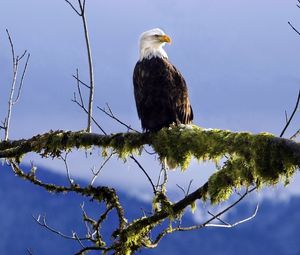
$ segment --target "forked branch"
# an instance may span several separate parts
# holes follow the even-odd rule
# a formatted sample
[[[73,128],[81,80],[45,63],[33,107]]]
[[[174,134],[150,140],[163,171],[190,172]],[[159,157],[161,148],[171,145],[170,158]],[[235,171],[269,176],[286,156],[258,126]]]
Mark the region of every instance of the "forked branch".
[[[94,88],[94,74],[93,59],[91,47],[90,43],[89,34],[86,15],[86,2],[87,1],[83,0],[84,1],[78,0],[79,10],[69,1],[65,0],[66,4],[67,2],[74,12],[81,17],[84,33],[85,42],[86,46],[88,62],[89,74],[89,99],[87,112],[88,112],[87,128],[86,129],[87,133],[92,131],[92,124],[93,118],[92,120],[93,112],[93,108]]]
[[[4,135],[4,140],[6,141],[8,140],[10,127],[12,113],[13,107],[18,101],[20,97],[24,79],[28,64],[30,56],[26,49],[21,56],[17,55],[16,56],[13,40],[7,28],[6,30],[7,35],[10,45],[11,49],[12,61],[12,70],[13,72],[11,85],[8,103],[7,114],[2,126],[0,128],[4,130],[5,134]],[[20,81],[18,87],[16,87],[17,85],[17,81],[20,62],[25,56],[26,55],[27,55],[24,67],[22,73]],[[17,95],[15,98],[15,93],[17,89]]]
[[[291,115],[288,119],[285,126],[282,131],[279,137],[282,137],[284,134],[286,130],[289,126],[291,122],[294,117],[295,114],[298,109],[300,98],[300,91],[299,89],[298,94],[295,106]]]

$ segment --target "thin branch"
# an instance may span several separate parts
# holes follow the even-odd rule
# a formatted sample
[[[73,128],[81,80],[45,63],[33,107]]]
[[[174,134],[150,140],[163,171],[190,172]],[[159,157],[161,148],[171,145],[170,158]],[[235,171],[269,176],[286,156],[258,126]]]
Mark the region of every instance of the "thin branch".
[[[208,224],[204,226],[206,227],[214,227],[231,228],[236,227],[236,226],[244,223],[251,220],[256,217],[258,211],[259,205],[260,204],[257,204],[255,210],[252,215],[242,220],[236,222],[232,224],[224,222],[224,224]]]
[[[99,229],[99,228],[102,223],[106,218],[108,214],[113,208],[112,206],[108,206],[104,213],[100,216],[96,224],[96,228]]]
[[[83,109],[86,114],[88,114],[88,110],[86,109],[84,105],[83,105],[77,101],[76,97],[73,97],[75,98],[71,100],[79,106],[79,107]],[[92,120],[94,123],[101,131],[104,135],[108,135],[107,134],[97,121],[92,117]]]
[[[176,185],[180,190],[181,188],[181,190],[183,193],[185,197],[189,194],[190,188],[193,181],[194,180],[190,180],[190,181],[188,185],[187,191],[182,187],[180,185],[176,184]]]
[[[201,224],[188,227],[167,228],[162,232],[158,235],[154,242],[150,244],[149,248],[155,248],[163,237],[168,234],[178,231],[189,231],[198,229],[206,227],[210,227],[214,226],[219,227],[221,226],[217,224],[210,224],[213,220],[217,219],[222,215],[228,211],[242,201],[245,197],[256,189],[256,187],[255,187],[247,191],[237,200],[233,203],[205,222]],[[247,218],[241,221],[231,224],[232,227],[250,220],[254,218],[255,217],[258,210],[258,206],[257,204],[254,214]],[[180,201],[176,204],[181,203]],[[205,184],[203,187],[207,186]]]
[[[217,220],[226,225],[230,225],[231,224],[225,221],[219,217],[216,217],[216,216],[217,215],[215,215],[209,211],[206,212],[211,216],[215,217]]]
[[[89,225],[90,222],[87,220],[85,220],[90,218],[88,217],[86,212],[84,208],[84,201],[80,206],[81,209],[83,214],[83,218],[86,228],[87,232],[86,236],[89,238],[91,238],[92,232]]]
[[[175,185],[183,192],[184,196],[186,196],[186,194],[185,189],[178,184]]]
[[[299,103],[300,99],[300,91],[299,89],[297,100],[296,99],[296,104],[292,113],[286,124],[281,133],[279,137],[282,137],[284,134],[286,130],[290,124],[290,123],[292,120],[298,108]]]
[[[75,11],[77,15],[81,16],[81,14],[74,6],[70,1],[66,0],[64,1],[69,4],[71,8]]]
[[[73,186],[74,185],[74,181],[75,180],[71,179],[71,177],[69,169],[67,160],[68,152],[66,152],[64,157],[62,156],[60,156],[61,160],[63,160],[65,167],[67,175],[67,176],[70,186]]]
[[[139,133],[140,133],[140,132],[134,129],[129,125],[122,121],[114,115],[109,105],[107,104],[106,104],[108,108],[109,111],[107,111],[103,108],[100,108],[98,105],[97,108],[111,118],[115,120],[119,123],[124,126],[129,130]]]
[[[44,188],[48,191],[57,193],[72,192],[78,193],[84,196],[90,197],[100,202],[104,202],[109,203],[109,206],[112,206],[116,211],[118,216],[119,224],[119,229],[120,231],[124,229],[126,225],[127,221],[124,214],[124,210],[120,203],[119,199],[114,189],[106,187],[97,187],[89,186],[82,189],[78,184],[68,187],[51,184],[44,183],[37,179],[35,175],[32,172],[28,174],[21,170],[17,163],[10,159],[11,166],[15,174],[22,178],[27,180],[36,185]],[[87,240],[86,238],[81,240]]]
[[[188,186],[186,194],[187,196],[189,194],[190,190],[193,180],[194,179],[191,179]]]
[[[17,56],[16,57],[13,40],[7,28],[6,31],[10,46],[11,50],[12,60],[12,69],[13,73],[12,77],[11,86],[8,102],[8,103],[7,115],[4,122],[3,123],[3,127],[0,128],[4,130],[4,140],[7,141],[9,136],[10,127],[12,112],[14,104],[16,104],[19,99],[24,79],[25,74],[27,69],[28,62],[30,57],[30,54],[27,55],[27,59],[23,70],[20,82],[16,99],[14,101],[14,96],[16,88],[16,83],[17,81],[19,64],[22,59],[25,55],[26,55],[27,51],[26,49],[21,56]]]
[[[50,192],[60,193],[71,192],[77,193],[83,196],[89,197],[100,202],[107,201],[116,209],[118,215],[119,221],[119,228],[122,229],[125,227],[126,221],[124,214],[124,211],[121,205],[118,197],[114,189],[102,186],[96,187],[90,186],[82,188],[78,185],[74,185],[70,187],[60,186],[52,184],[44,183],[37,179],[35,175],[31,172],[27,174],[21,170],[17,164],[11,160],[10,163],[15,174],[24,179],[29,181],[34,184],[43,188]]]
[[[156,189],[160,186],[161,178],[163,172],[163,168],[161,168],[158,176],[156,185]]]
[[[15,105],[18,101],[19,100],[22,88],[24,79],[28,64],[30,56],[30,54],[27,54],[27,57],[24,68],[22,73],[21,80],[19,85],[18,92],[16,99],[15,98],[14,103]],[[22,58],[18,59],[21,60],[21,59]]]
[[[106,251],[106,252],[112,250],[113,248],[111,247],[107,248],[92,246],[88,247],[86,247],[79,251],[80,252],[75,253],[75,255],[82,255],[86,254],[87,251],[97,250]]]
[[[25,56],[27,52],[27,51],[26,49],[20,57],[17,57],[20,62]]]
[[[84,244],[82,243],[82,239],[81,241],[77,234],[78,233],[74,232],[72,234],[77,242],[79,243],[82,248],[85,248]]]
[[[158,154],[154,151],[151,152],[146,149],[145,146],[143,148],[146,153],[150,155],[153,155]],[[138,132],[137,130],[136,132]]]
[[[85,108],[83,99],[80,86],[79,74],[78,67],[76,70],[77,87],[78,92],[80,99],[80,103],[83,108]]]
[[[80,13],[69,0],[65,0],[77,14],[81,17],[84,33],[84,35],[86,46],[88,60],[89,76],[89,83],[90,85],[88,86],[90,91],[89,96],[89,100],[87,112],[88,116],[87,125],[86,131],[90,133],[91,133],[92,129],[92,121],[94,121],[92,117],[93,113],[93,108],[94,88],[94,73],[93,66],[92,53],[90,43],[88,28],[87,21],[85,13],[85,7],[86,1],[84,0],[83,3],[79,0],[78,0],[78,4],[80,9]]]
[[[88,58],[89,71],[90,83],[89,87],[90,87],[89,101],[88,110],[88,115],[87,132],[91,132],[92,130],[91,126],[92,124],[93,107],[94,87],[94,77],[93,64],[92,55],[89,37],[87,22],[85,14],[85,0],[83,3],[83,7],[81,4],[80,5],[82,11],[81,15],[84,29],[84,33]],[[78,2],[81,3],[80,1]]]
[[[189,227],[181,227],[177,230],[180,231],[187,231],[197,229],[204,227],[209,226],[208,224],[214,220],[219,218],[222,215],[228,211],[242,201],[244,198],[258,188],[254,187],[251,189],[246,191],[240,198],[230,205],[215,215],[210,219],[203,223],[202,224]],[[246,219],[247,222],[247,219],[254,218],[256,214],[258,209],[258,205],[257,205],[255,210],[254,217],[253,215],[250,217]],[[245,220],[243,220],[239,222],[245,222]],[[234,223],[236,224],[231,224],[235,226],[238,224]],[[210,226],[212,226],[211,224]]]
[[[59,231],[49,226],[46,221],[46,216],[44,215],[41,221],[41,215],[37,215],[39,216],[36,218],[33,216],[32,216],[39,225],[45,228],[51,232],[52,232],[66,239],[73,240],[79,240],[83,241],[85,240],[89,240],[89,238],[85,237],[80,238],[78,237],[79,236],[75,237],[73,232],[73,236],[70,236],[66,235]]]
[[[300,129],[296,131],[290,138],[292,140],[296,139],[300,134]]]
[[[14,46],[12,39],[8,30],[7,28],[6,31],[9,41],[11,48],[12,57],[13,61],[13,65],[15,62],[15,58],[16,60]]]
[[[289,22],[288,23],[293,30],[300,36],[300,32]],[[298,7],[300,8],[299,5]]]
[[[76,72],[76,76],[73,75],[77,82],[77,88],[80,100],[80,102],[77,100],[75,92],[74,94],[74,98],[71,100],[75,103],[81,108],[82,108],[87,115],[89,114],[89,113],[84,104],[84,103],[81,91],[80,84],[87,86],[86,84],[82,82],[79,78],[79,72],[77,67]],[[91,116],[92,120],[96,126],[100,129],[103,134],[107,134],[97,121]],[[90,88],[89,85],[88,88]]]
[[[156,190],[155,185],[154,185],[152,180],[145,169],[142,166],[136,158],[131,154],[129,157],[134,161],[143,172],[149,181],[152,187],[154,195],[155,193],[156,195]]]
[[[17,77],[18,65],[18,60],[15,56],[14,44],[7,28],[6,31],[9,41],[11,49],[12,58],[13,70],[13,75],[10,93],[8,104],[7,116],[4,123],[5,131],[4,140],[7,141],[8,139],[9,134],[11,117],[13,105],[13,99],[16,81]]]
[[[82,8],[82,12],[85,12],[85,8],[86,0],[83,0]]]
[[[77,75],[75,76],[76,75],[72,75],[73,78],[77,80],[76,81],[80,83],[82,85],[89,89],[90,89],[89,85],[88,85],[78,78],[78,69],[76,69],[77,71]]]
[[[100,172],[107,163],[111,158],[113,156],[114,152],[111,152],[109,155],[101,165],[97,171],[96,172],[92,171],[94,176],[93,177],[90,183],[90,185],[93,185]]]

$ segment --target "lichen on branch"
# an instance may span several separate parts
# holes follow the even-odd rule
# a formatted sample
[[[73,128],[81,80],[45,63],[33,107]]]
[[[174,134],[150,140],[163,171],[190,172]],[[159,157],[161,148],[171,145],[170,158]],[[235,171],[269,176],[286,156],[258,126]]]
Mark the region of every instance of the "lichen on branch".
[[[222,159],[227,159],[222,167],[209,178],[207,194],[214,204],[227,199],[231,195],[234,188],[238,188],[245,186],[255,185],[259,187],[264,184],[267,185],[274,185],[282,178],[287,183],[291,177],[299,167],[300,163],[300,145],[290,140],[278,138],[268,133],[252,134],[248,132],[241,132],[237,133],[226,130],[212,129],[203,129],[196,126],[180,126],[161,130],[152,140],[155,151],[162,157],[172,158],[183,171],[187,168],[192,157],[202,161],[211,160],[218,162]]]
[[[252,134],[248,132],[232,132],[227,130],[211,129],[204,129],[194,125],[179,125],[163,129],[156,133],[137,133],[133,132],[112,134],[108,135],[93,134],[81,131],[77,132],[65,131],[51,131],[45,134],[35,136],[30,139],[24,139],[17,141],[6,141],[0,142],[0,158],[14,158],[18,159],[23,155],[29,152],[34,152],[38,153],[42,156],[58,157],[62,151],[69,151],[75,148],[80,149],[85,149],[94,146],[113,149],[122,159],[134,153],[140,153],[143,146],[147,144],[152,146],[161,159],[166,158],[170,159],[183,170],[187,168],[190,162],[193,157],[200,161],[211,160],[215,162],[226,159],[222,167],[211,176],[208,182],[207,193],[201,198],[210,198],[213,204],[227,199],[231,194],[233,189],[243,186],[255,185],[259,187],[262,185],[274,185],[282,178],[287,184],[289,179],[299,167],[300,163],[300,144],[290,140],[276,137],[268,133]]]

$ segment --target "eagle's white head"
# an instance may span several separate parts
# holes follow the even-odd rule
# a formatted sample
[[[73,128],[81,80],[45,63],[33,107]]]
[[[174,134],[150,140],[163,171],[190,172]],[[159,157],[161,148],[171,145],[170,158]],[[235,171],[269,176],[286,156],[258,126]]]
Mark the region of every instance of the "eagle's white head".
[[[145,59],[149,59],[153,57],[159,57],[168,58],[167,54],[163,48],[163,46],[167,43],[171,43],[171,40],[169,36],[164,33],[164,31],[158,28],[154,28],[154,29],[149,30],[142,33],[140,37],[139,44],[140,42],[140,60]]]

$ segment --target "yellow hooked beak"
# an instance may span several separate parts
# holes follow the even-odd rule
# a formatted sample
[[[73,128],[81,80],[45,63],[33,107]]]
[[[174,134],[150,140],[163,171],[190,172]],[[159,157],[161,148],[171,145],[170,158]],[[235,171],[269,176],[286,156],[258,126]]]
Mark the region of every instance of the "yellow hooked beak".
[[[167,35],[160,35],[159,37],[159,41],[163,43],[163,42],[170,43],[171,43],[171,38]]]

